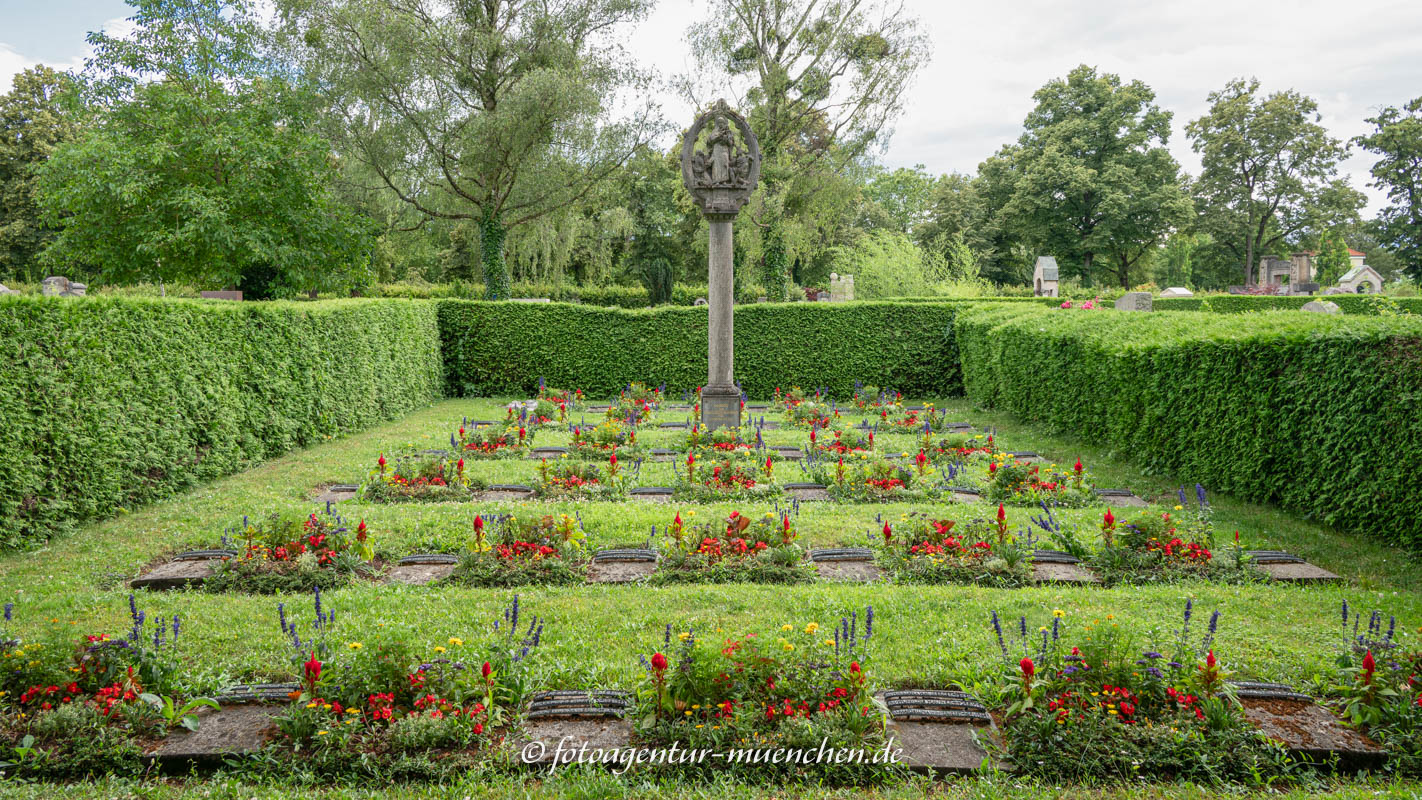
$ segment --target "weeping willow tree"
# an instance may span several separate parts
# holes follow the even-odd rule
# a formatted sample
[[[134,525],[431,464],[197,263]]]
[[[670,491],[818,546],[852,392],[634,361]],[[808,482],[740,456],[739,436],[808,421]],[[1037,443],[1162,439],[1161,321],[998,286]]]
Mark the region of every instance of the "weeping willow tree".
[[[633,67],[614,38],[649,12],[653,0],[278,0],[280,41],[308,76],[321,86],[341,153],[367,164],[383,187],[427,217],[477,224],[487,297],[507,298],[511,276],[505,257],[511,232],[576,206],[612,176],[659,129],[651,102],[616,120],[610,110],[621,91],[645,99],[648,77]],[[527,262],[535,274],[553,274],[560,262],[556,223],[552,240],[537,234]]]
[[[842,184],[837,179],[886,136],[886,127],[902,110],[903,92],[929,57],[930,47],[917,19],[892,0],[714,0],[709,17],[689,28],[687,39],[698,59],[696,76],[683,80],[684,93],[700,107],[701,85],[715,93],[730,85],[740,94],[739,102],[759,140],[763,158],[760,189],[746,208],[757,229],[749,246],[757,252],[767,292],[785,298],[788,288],[788,264],[832,242],[816,235],[836,228],[823,223],[839,206],[823,196]]]

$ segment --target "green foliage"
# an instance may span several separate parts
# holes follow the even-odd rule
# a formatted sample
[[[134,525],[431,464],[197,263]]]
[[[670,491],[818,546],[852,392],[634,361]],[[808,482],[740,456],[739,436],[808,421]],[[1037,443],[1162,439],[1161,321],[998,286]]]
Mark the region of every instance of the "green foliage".
[[[451,395],[532,395],[541,376],[551,385],[580,387],[588,398],[613,397],[629,382],[666,383],[669,392],[694,388],[706,382],[707,315],[704,308],[664,308],[630,311],[560,304],[491,303],[450,300],[439,302],[440,331]],[[855,381],[873,377],[911,397],[954,395],[960,386],[950,330],[954,304],[845,303],[841,304],[757,304],[737,308],[735,327],[736,377],[751,397],[770,397],[777,386],[826,386],[833,395],[851,397]]]
[[[1256,315],[1079,313],[1022,305],[962,306],[954,324],[966,391],[974,401],[1129,451],[1150,472],[1171,474],[1241,498],[1273,502],[1347,530],[1365,531],[1407,546],[1422,545],[1422,525],[1414,509],[1422,505],[1422,490],[1414,479],[1422,463],[1422,321],[1408,317],[1372,317],[1282,313]]]
[[[1243,284],[1256,283],[1254,272],[1261,257],[1303,231],[1339,227],[1355,220],[1366,198],[1336,176],[1337,164],[1347,151],[1320,123],[1316,101],[1290,89],[1260,97],[1258,80],[1235,79],[1209,96],[1211,107],[1206,115],[1189,123],[1186,129],[1195,151],[1201,155],[1202,171],[1194,187],[1201,230],[1213,237],[1215,244],[1242,273]]]
[[[1337,232],[1325,232],[1322,236],[1316,262],[1314,281],[1324,287],[1335,286],[1351,266],[1349,250],[1342,237]]]
[[[1379,221],[1382,242],[1395,251],[1407,274],[1415,281],[1422,282],[1422,96],[1405,104],[1402,108],[1390,107],[1366,121],[1374,127],[1370,134],[1355,138],[1355,144],[1381,157],[1370,170],[1375,180],[1372,185],[1386,190],[1390,204],[1380,212]]]
[[[179,4],[158,0],[135,0],[137,30],[126,40],[95,33],[91,80],[84,90],[95,118],[80,138],[60,146],[38,172],[45,223],[61,231],[44,256],[55,267],[90,269],[115,283],[158,279],[188,281],[214,288],[237,285],[253,300],[350,286],[366,259],[365,224],[331,194],[334,173],[329,144],[316,133],[312,98],[280,77],[270,75],[257,53],[256,29],[245,0]]]
[[[907,235],[887,230],[875,230],[860,238],[852,247],[836,248],[833,261],[835,272],[854,275],[856,298],[867,299],[920,295],[929,293],[930,286],[924,261],[924,253]]]
[[[1229,314],[1298,309],[1309,302],[1317,300],[1325,300],[1336,303],[1345,314],[1378,315],[1388,301],[1397,306],[1400,311],[1413,314],[1422,314],[1422,298],[1408,298],[1394,299],[1385,297],[1342,294],[1325,296],[1215,295],[1188,297],[1154,298],[1153,309],[1161,311],[1202,311]]]
[[[1191,206],[1180,186],[1179,167],[1167,149],[1172,114],[1156,105],[1154,92],[1140,80],[1124,84],[1119,76],[1081,65],[1065,78],[1051,81],[1035,93],[1036,106],[1025,121],[1026,129],[1013,153],[1012,197],[1003,211],[1024,240],[1057,255],[1066,275],[1077,274],[1087,282],[1099,271],[1120,287],[1132,287],[1132,268],[1170,232],[1188,220]]]
[[[37,543],[75,523],[183,491],[201,482],[242,470],[276,455],[399,416],[440,396],[440,366],[434,304],[376,301],[286,304],[218,304],[189,301],[105,298],[65,301],[50,298],[0,297],[0,496],[0,545]]]
[[[480,221],[480,245],[485,285],[485,299],[494,300],[509,300],[510,283],[509,272],[504,260],[503,247],[507,229],[494,211],[487,211]]]
[[[45,161],[56,146],[73,138],[77,131],[76,121],[64,103],[73,88],[73,79],[42,64],[14,75],[11,91],[0,98],[0,280],[37,282],[45,276],[36,260],[39,253],[53,237],[55,232],[41,223],[34,168]]]

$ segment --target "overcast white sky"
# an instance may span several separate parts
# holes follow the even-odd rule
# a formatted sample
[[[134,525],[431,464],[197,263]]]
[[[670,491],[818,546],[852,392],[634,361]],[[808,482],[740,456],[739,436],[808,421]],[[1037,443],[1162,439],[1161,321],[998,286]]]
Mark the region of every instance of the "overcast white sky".
[[[1325,126],[1344,140],[1367,130],[1363,120],[1385,105],[1398,105],[1422,94],[1422,3],[1397,0],[1198,0],[1166,3],[1129,0],[1010,0],[996,4],[903,0],[922,20],[934,44],[932,57],[908,92],[906,109],[881,160],[893,167],[923,164],[932,172],[974,171],[978,163],[1018,135],[1035,89],[1083,62],[1148,84],[1175,117],[1171,148],[1188,171],[1199,169],[1182,130],[1186,122],[1204,113],[1208,94],[1233,77],[1259,77],[1266,91],[1294,88],[1318,100]],[[36,62],[70,67],[83,62],[86,32],[120,22],[130,12],[119,0],[0,0],[0,91],[8,90],[11,74]],[[661,0],[655,12],[624,43],[638,59],[670,76],[690,66],[682,36],[688,22],[706,13],[708,0]],[[1371,157],[1355,153],[1344,166],[1355,186],[1369,193],[1371,212],[1380,207],[1381,194],[1366,187]],[[690,123],[691,108],[668,93],[662,105],[677,127]]]

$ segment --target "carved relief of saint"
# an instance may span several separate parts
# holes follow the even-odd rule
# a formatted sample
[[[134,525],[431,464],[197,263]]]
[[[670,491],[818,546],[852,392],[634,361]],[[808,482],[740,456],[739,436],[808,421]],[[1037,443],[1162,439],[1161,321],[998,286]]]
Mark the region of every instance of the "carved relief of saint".
[[[718,116],[713,130],[709,136],[707,142],[711,149],[710,158],[711,173],[710,182],[712,186],[731,186],[734,181],[732,165],[734,140],[731,130],[724,116]]]

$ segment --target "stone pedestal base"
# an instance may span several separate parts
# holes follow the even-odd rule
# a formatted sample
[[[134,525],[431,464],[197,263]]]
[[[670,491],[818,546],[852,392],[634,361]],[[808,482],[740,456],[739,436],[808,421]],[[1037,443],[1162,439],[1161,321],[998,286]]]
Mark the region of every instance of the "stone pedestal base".
[[[702,423],[708,431],[724,428],[739,428],[741,424],[741,396],[734,386],[723,387],[707,386],[701,391],[701,409]]]

